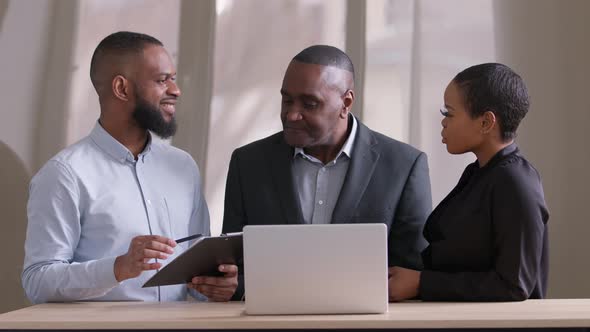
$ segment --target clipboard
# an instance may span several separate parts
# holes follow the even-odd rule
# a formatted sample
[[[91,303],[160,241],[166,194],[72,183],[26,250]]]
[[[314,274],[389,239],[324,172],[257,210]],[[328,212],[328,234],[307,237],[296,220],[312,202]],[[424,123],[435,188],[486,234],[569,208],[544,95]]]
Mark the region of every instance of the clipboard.
[[[189,283],[194,276],[219,276],[224,274],[218,271],[219,264],[228,264],[241,265],[243,262],[243,241],[242,232],[237,233],[231,233],[213,237],[209,236],[204,236],[197,239],[188,249],[162,268],[143,285],[143,288],[149,287]]]

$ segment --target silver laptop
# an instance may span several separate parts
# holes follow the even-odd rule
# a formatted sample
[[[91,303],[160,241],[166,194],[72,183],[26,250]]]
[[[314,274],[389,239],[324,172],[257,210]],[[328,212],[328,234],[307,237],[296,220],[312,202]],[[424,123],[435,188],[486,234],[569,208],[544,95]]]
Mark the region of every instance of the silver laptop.
[[[385,313],[388,307],[387,229],[385,224],[331,224],[327,225],[280,225],[246,226],[243,231],[246,314],[341,314],[364,313]]]

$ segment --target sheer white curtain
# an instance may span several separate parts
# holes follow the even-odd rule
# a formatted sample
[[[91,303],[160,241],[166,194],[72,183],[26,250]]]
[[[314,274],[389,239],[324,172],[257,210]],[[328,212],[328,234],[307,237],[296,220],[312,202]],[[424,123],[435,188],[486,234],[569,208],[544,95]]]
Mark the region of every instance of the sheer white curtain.
[[[78,24],[74,42],[74,50],[71,77],[72,81],[68,108],[67,129],[67,145],[77,141],[89,133],[98,118],[100,111],[97,95],[93,88],[89,78],[90,62],[93,52],[100,41],[109,34],[122,30],[145,33],[154,36],[164,43],[165,47],[173,57],[177,58],[180,9],[180,0],[161,1],[155,0],[130,0],[126,1],[110,0],[87,0],[79,3]]]
[[[473,64],[494,60],[494,46],[492,0],[372,0],[366,2],[366,60],[362,120],[370,127],[387,135],[409,143],[426,152],[429,156],[434,204],[438,203],[453,187],[466,164],[473,160],[473,156],[449,156],[440,140],[440,117],[438,110],[443,104],[442,96],[447,83],[461,70]],[[280,130],[279,111],[279,91],[285,68],[292,56],[305,47],[315,43],[326,43],[345,49],[346,13],[346,1],[338,0],[325,1],[303,0],[276,1],[252,0],[242,1],[218,0],[214,58],[214,80],[208,149],[205,168],[206,180],[206,195],[211,213],[212,233],[218,233],[221,228],[225,182],[230,155],[235,148],[266,136]]]
[[[446,85],[457,72],[473,64],[495,60],[492,0],[366,0],[365,64],[362,120],[370,127],[387,135],[409,143],[426,152],[429,157],[434,204],[440,201],[456,182],[460,173],[473,156],[450,156],[440,142],[440,117],[438,113]],[[206,159],[200,166],[205,176],[205,193],[211,210],[212,232],[217,234],[221,228],[225,182],[230,154],[235,148],[266,136],[280,129],[279,110],[280,104],[279,91],[284,71],[290,59],[300,50],[312,44],[325,43],[345,49],[347,8],[346,0],[290,0],[276,1],[254,0],[217,0],[213,56],[214,62],[211,105]],[[67,145],[88,134],[98,116],[98,102],[88,78],[89,62],[92,52],[101,38],[116,30],[130,30],[148,33],[161,39],[173,55],[177,57],[181,1],[134,0],[121,3],[113,0],[101,1],[90,0],[80,3],[78,28],[75,38],[71,91],[68,106]],[[181,131],[198,127],[193,123],[181,123]],[[181,105],[186,112],[201,112],[190,105]],[[199,29],[199,22],[194,22],[194,29]],[[185,94],[196,93],[185,89]]]
[[[590,271],[584,258],[588,248],[588,210],[585,206],[590,186],[586,170],[590,157],[585,139],[588,116],[587,79],[590,74],[590,48],[586,42],[590,24],[587,18],[590,2],[582,0],[559,1],[555,0],[360,0],[366,5],[366,24],[363,121],[371,128],[415,146],[429,155],[434,204],[438,203],[455,185],[465,165],[475,159],[472,155],[450,156],[440,142],[440,116],[438,112],[445,87],[456,73],[471,65],[495,60],[495,56],[518,71],[526,80],[532,99],[532,108],[520,131],[519,145],[543,175],[546,196],[551,212],[552,296],[578,297],[590,294],[587,281]],[[279,129],[280,85],[286,65],[294,54],[312,43],[326,43],[345,49],[347,20],[363,13],[346,13],[347,0],[217,0],[214,58],[214,82],[207,78],[195,77],[202,84],[214,84],[209,130],[201,140],[197,119],[180,123],[180,130],[192,130],[200,139],[188,138],[184,145],[196,145],[208,141],[207,161],[201,161],[212,218],[212,233],[218,233],[221,227],[225,181],[230,154],[234,148],[266,136]],[[11,31],[25,31],[27,35],[47,42],[26,50],[30,70],[19,71],[20,83],[39,82],[25,85],[31,99],[24,107],[6,139],[33,172],[59,149],[87,135],[98,115],[98,102],[88,77],[90,57],[100,39],[116,30],[132,30],[151,34],[162,40],[175,57],[180,45],[191,43],[209,50],[208,46],[187,38],[178,40],[181,7],[192,0],[154,0],[91,0],[76,2],[44,0],[27,9],[32,3],[11,2],[3,24],[6,39]],[[38,24],[10,15],[12,8],[34,15]],[[189,30],[202,31],[204,23],[189,14]],[[181,102],[182,111],[202,112],[198,105]],[[195,88],[182,87],[185,96],[195,94]],[[188,66],[202,66],[189,54]],[[28,56],[40,50],[45,55],[41,58]],[[46,17],[39,8],[50,12]]]
[[[492,0],[383,0],[379,1],[367,1],[367,40],[363,119],[368,126],[387,135],[408,143],[427,153],[429,160],[433,199],[435,205],[453,188],[465,166],[476,158],[472,155],[453,156],[448,154],[440,139],[441,117],[438,111],[443,105],[443,94],[447,84],[459,71],[474,64],[493,61],[495,57]]]
[[[205,195],[210,209],[212,235],[221,232],[225,184],[231,153],[235,148],[265,137],[281,130],[280,113],[280,90],[284,73],[291,58],[304,48],[314,44],[330,44],[340,48],[344,48],[346,2],[339,0],[320,1],[316,0],[292,0],[278,1],[256,0],[218,0],[214,56],[214,79],[207,158],[205,167],[206,181]]]

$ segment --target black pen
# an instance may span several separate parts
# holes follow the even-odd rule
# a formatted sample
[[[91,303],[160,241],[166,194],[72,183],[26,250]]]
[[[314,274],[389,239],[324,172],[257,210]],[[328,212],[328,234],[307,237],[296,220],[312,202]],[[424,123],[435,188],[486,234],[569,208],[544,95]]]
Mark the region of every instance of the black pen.
[[[175,240],[175,241],[177,244],[180,243],[195,239],[202,236],[202,234],[196,234],[186,237]]]

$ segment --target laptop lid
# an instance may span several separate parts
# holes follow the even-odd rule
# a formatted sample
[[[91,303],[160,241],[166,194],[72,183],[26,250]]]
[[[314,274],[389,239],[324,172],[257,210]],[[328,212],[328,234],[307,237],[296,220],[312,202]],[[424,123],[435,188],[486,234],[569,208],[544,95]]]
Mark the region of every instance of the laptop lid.
[[[327,314],[382,313],[388,309],[387,228],[385,224],[330,224],[328,225],[265,225],[244,227],[244,262],[246,309],[247,314]]]

